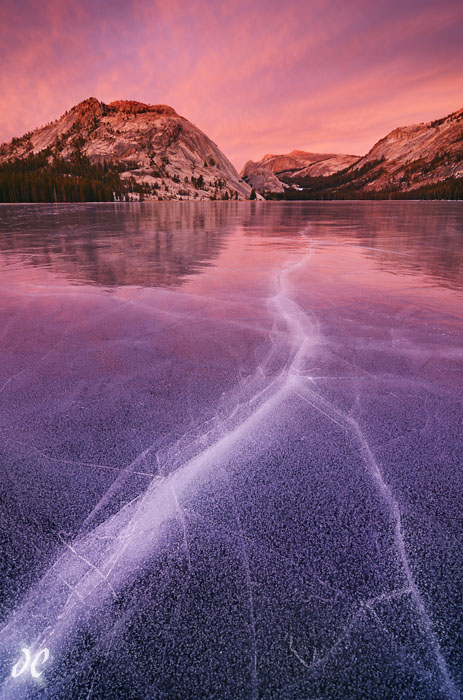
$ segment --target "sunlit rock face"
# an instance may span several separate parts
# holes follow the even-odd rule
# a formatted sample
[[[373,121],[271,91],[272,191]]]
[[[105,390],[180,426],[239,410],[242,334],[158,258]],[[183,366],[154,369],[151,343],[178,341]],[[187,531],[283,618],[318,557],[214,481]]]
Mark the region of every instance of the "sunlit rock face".
[[[358,156],[339,154],[327,154],[311,153],[298,150],[293,150],[290,154],[277,155],[267,154],[259,162],[247,161],[241,172],[241,176],[259,192],[284,192],[284,186],[279,176],[283,177],[285,183],[289,184],[301,177],[309,176],[314,177],[330,175],[348,167],[358,160]]]
[[[268,167],[266,163],[249,161],[245,165],[241,173],[242,178],[257,191],[261,193],[268,192],[284,192],[284,186],[272,169]]]
[[[90,98],[77,105],[56,121],[4,146],[0,154],[0,162],[14,158],[23,158],[32,153],[37,153],[50,146],[59,157],[70,158],[77,145],[93,164],[108,162],[122,165],[121,178],[135,177],[136,182],[160,186],[156,197],[208,199],[236,196],[240,199],[248,199],[252,189],[241,180],[235,168],[220,150],[217,145],[193,124],[166,105],[149,105],[137,102],[121,100],[106,104],[94,98]],[[196,187],[191,180],[201,178],[204,186]]]
[[[457,203],[375,203],[295,204],[162,202],[142,204],[0,206],[0,541],[0,695],[7,700],[244,698],[277,700],[369,698],[456,699],[463,689],[461,464],[462,382],[462,207]]]
[[[345,155],[309,153],[297,150],[285,155],[266,155],[259,162],[248,161],[241,172],[242,177],[260,192],[282,193],[288,187],[311,187],[310,178],[324,177],[343,172],[343,182],[327,181],[325,186],[329,191],[329,198],[336,198],[336,190],[347,187],[357,195],[385,191],[411,192],[420,187],[441,182],[451,178],[463,178],[463,109],[440,119],[431,122],[397,128],[376,143],[364,157]],[[319,183],[323,190],[323,181]]]
[[[422,185],[435,183],[451,177],[463,177],[463,109],[441,119],[426,123],[397,128],[375,144],[365,157],[356,163],[353,171],[375,161],[382,161],[376,169],[372,182],[365,186],[365,190],[378,190],[394,186],[406,191]]]

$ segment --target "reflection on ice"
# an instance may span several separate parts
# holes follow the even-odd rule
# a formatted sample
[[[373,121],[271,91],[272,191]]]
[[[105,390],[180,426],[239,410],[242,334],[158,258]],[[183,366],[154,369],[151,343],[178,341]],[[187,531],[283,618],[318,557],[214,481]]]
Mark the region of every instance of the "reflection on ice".
[[[3,697],[188,698],[412,697],[457,698],[462,685],[458,629],[462,622],[457,580],[462,556],[458,528],[457,416],[461,416],[461,289],[445,246],[456,243],[463,213],[459,205],[431,205],[428,214],[410,205],[218,205],[59,208],[56,222],[47,207],[34,232],[30,233],[31,206],[1,219],[5,228],[0,383],[4,489],[11,503],[1,505],[6,531],[2,630]],[[162,230],[169,245],[145,256]],[[421,234],[431,220],[432,243],[423,250]],[[177,266],[180,249],[189,261]]]

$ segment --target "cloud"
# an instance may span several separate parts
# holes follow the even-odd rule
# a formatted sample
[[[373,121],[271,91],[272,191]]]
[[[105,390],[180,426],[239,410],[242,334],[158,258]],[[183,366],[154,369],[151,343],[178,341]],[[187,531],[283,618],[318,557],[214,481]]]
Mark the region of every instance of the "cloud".
[[[388,1],[288,0],[284,3],[271,0],[242,1],[172,0],[168,3],[145,0],[82,0],[79,4],[68,0],[4,0],[0,9],[0,142],[57,117],[72,105],[91,95],[107,101],[122,98],[170,104],[205,131],[239,167],[249,158],[258,158],[264,153],[302,148],[364,153],[376,139],[399,124],[441,116],[460,107],[463,82],[463,56],[459,29],[463,16],[463,7],[449,0],[438,3],[430,0]]]

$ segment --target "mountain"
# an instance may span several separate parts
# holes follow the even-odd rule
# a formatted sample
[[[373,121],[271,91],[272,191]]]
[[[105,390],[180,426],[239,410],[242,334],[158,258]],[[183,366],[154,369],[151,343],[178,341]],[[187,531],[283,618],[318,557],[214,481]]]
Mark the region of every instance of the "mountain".
[[[171,107],[164,105],[149,105],[138,102],[121,100],[106,104],[90,97],[74,107],[57,120],[0,146],[0,201],[44,201],[80,199],[224,199],[250,199],[251,187],[241,180],[235,168],[211,139]]]
[[[427,123],[397,128],[375,144],[371,150],[352,167],[353,174],[358,173],[361,169],[374,164],[373,168],[369,171],[369,182],[364,185],[365,191],[373,190],[396,189],[402,191],[411,191],[424,185],[434,184],[450,178],[463,178],[463,109],[462,109],[443,118]]]
[[[363,157],[329,153],[323,154],[294,150],[287,154],[267,154],[259,161],[246,163],[240,175],[214,142],[171,107],[123,100],[106,104],[90,97],[74,107],[57,120],[0,146],[0,202],[37,201],[102,201],[140,199],[249,199],[253,189],[271,199],[436,198],[463,198],[463,109],[435,121],[395,129],[382,139]]]
[[[260,192],[266,191],[268,198],[307,199],[432,198],[463,198],[463,109],[431,122],[397,128],[376,143],[368,153],[362,157],[315,154],[294,151],[286,156],[266,156],[257,163],[248,162],[242,172],[242,177]],[[303,168],[304,157],[307,162]]]
[[[241,177],[259,192],[284,192],[285,184],[296,183],[299,178],[310,176],[314,177],[330,175],[346,168],[358,160],[359,156],[336,154],[326,154],[312,153],[299,150],[294,150],[287,154],[275,155],[271,154],[265,155],[259,162],[247,161],[241,172]]]

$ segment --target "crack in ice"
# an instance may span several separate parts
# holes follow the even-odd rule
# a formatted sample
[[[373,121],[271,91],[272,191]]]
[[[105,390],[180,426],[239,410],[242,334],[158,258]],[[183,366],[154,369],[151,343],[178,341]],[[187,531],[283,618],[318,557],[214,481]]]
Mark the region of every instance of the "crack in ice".
[[[221,421],[211,421],[202,435],[195,437],[193,448],[198,451],[161,479],[154,478],[144,492],[78,539],[78,544],[92,546],[98,537],[101,543],[106,536],[108,545],[97,551],[98,567],[67,542],[63,543],[72,556],[85,564],[85,570],[79,573],[78,583],[72,586],[63,575],[69,566],[68,557],[62,555],[48,573],[54,574],[71,589],[71,594],[81,602],[94,595],[88,606],[95,613],[105,602],[104,594],[95,595],[94,576],[107,587],[113,598],[117,598],[116,589],[121,589],[125,579],[137,571],[145,558],[152,552],[163,524],[177,516],[181,521],[189,568],[191,564],[186,521],[178,499],[194,482],[197,476],[214,470],[221,460],[226,460],[282,400],[293,394],[354,437],[366,467],[392,516],[395,543],[408,587],[389,593],[384,593],[364,601],[329,649],[321,656],[320,651],[314,648],[310,662],[295,648],[292,633],[289,638],[290,651],[306,669],[312,670],[323,666],[345,639],[360,617],[369,611],[379,621],[374,605],[409,593],[423,620],[429,642],[446,688],[453,699],[457,695],[421,594],[414,580],[406,550],[399,506],[381,470],[357,421],[337,408],[303,383],[304,379],[313,383],[313,377],[305,377],[304,362],[311,357],[314,346],[320,342],[319,321],[314,315],[310,320],[307,312],[287,294],[287,276],[308,261],[310,249],[304,257],[281,271],[277,278],[278,293],[268,300],[274,312],[273,342],[268,357],[283,334],[278,326],[283,324],[287,332],[288,358],[284,365],[263,387],[249,383],[255,390],[253,395],[234,407]],[[251,676],[253,698],[258,696],[256,625],[250,565],[246,547],[246,540],[233,491],[231,501],[238,529],[247,589],[252,643]],[[100,502],[95,506],[82,525],[82,533],[111,501],[126,479],[154,450],[154,445],[150,445],[138,454],[128,466],[123,468]],[[58,627],[62,636],[74,634],[72,611],[76,604],[69,605],[69,598],[57,613],[49,636],[54,635]],[[44,595],[50,582],[45,575],[36,590]],[[180,439],[172,449],[171,456],[182,455],[182,443]],[[262,380],[262,367],[258,367],[253,380]],[[118,576],[113,575],[118,562],[124,563]],[[15,375],[0,387],[0,392],[14,379]],[[41,361],[57,347],[61,338]],[[29,608],[26,604],[22,610],[26,615]],[[252,405],[254,409],[249,413],[244,412]],[[32,590],[30,605],[35,601]],[[161,464],[156,451],[156,461]]]

